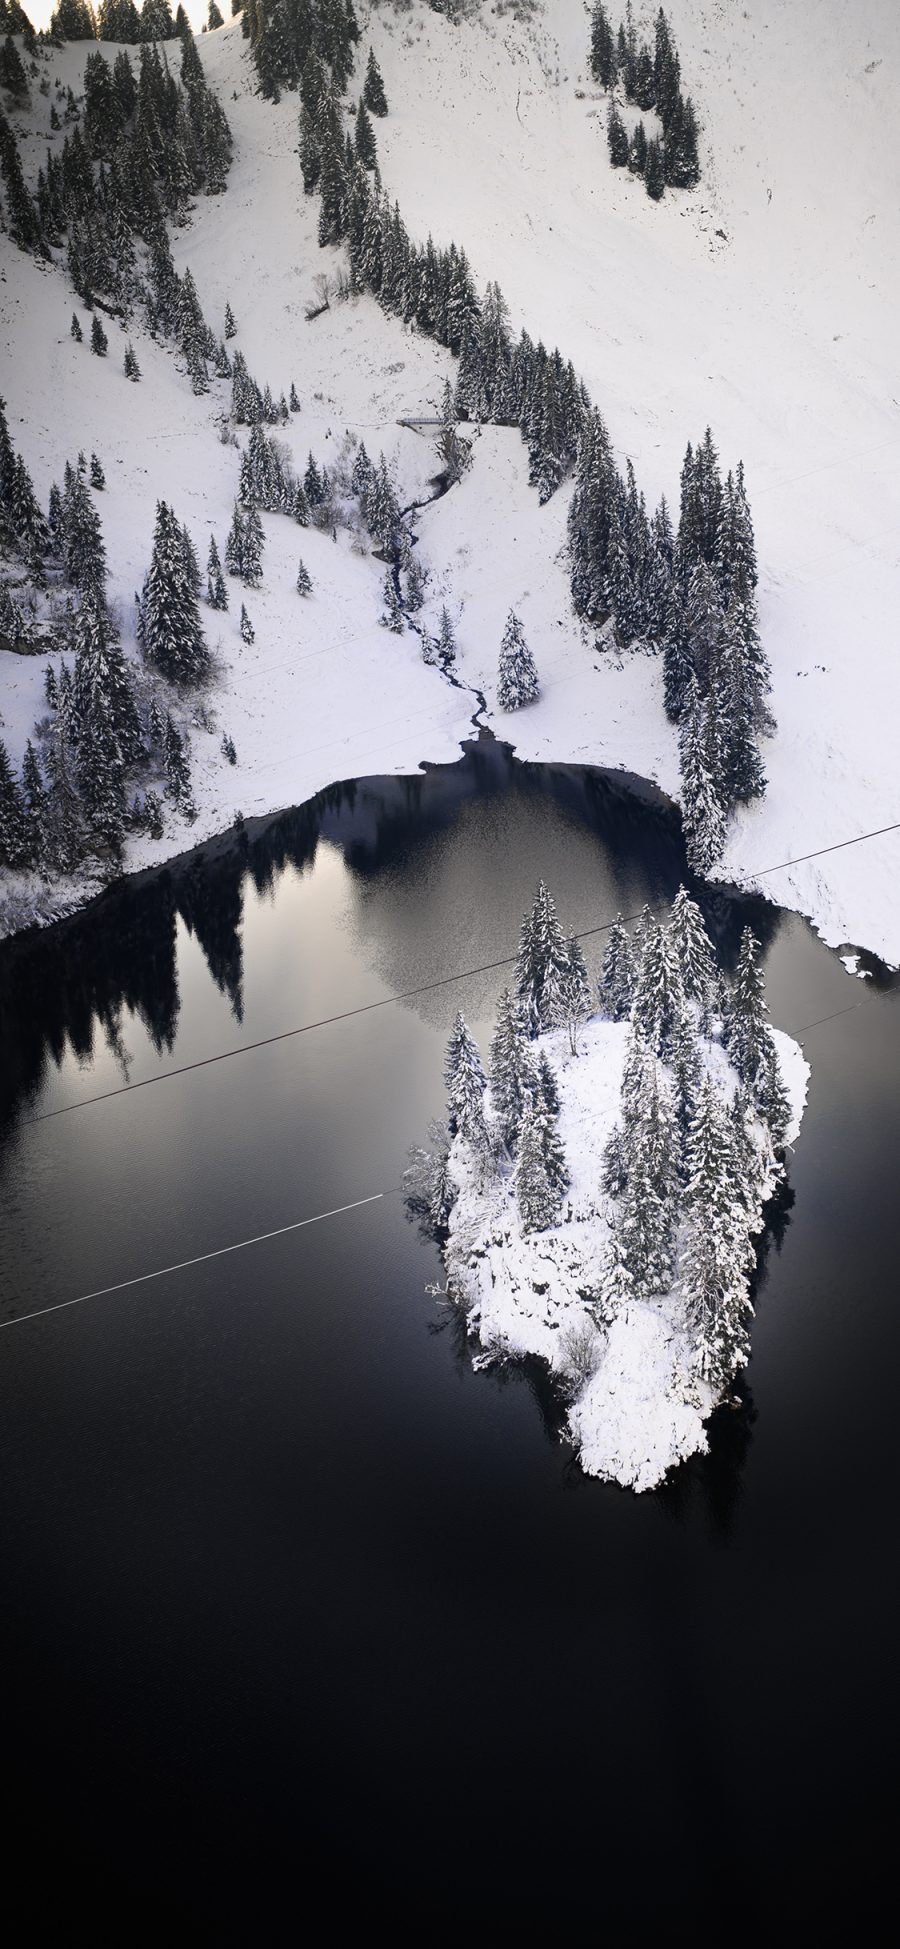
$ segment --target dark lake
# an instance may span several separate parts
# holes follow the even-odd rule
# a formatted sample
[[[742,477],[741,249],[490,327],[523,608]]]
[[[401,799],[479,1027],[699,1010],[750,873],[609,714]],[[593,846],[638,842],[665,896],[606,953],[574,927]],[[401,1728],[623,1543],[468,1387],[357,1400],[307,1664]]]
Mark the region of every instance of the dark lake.
[[[889,1843],[880,1772],[893,1747],[900,1227],[900,999],[884,970],[854,982],[801,919],[715,889],[698,894],[726,961],[748,919],[763,939],[773,1021],[799,1034],[813,1071],[806,1120],[764,1259],[743,1409],[716,1418],[709,1453],[642,1498],[584,1478],[559,1436],[559,1409],[536,1370],[476,1375],[458,1333],[424,1291],[440,1261],[405,1218],[398,1186],[406,1148],[441,1110],[443,1043],[460,1005],[485,1051],[503,967],[393,998],[513,954],[522,911],[545,876],[567,929],[583,930],[672,896],[685,872],[678,823],[663,803],[605,774],[517,764],[503,746],[480,742],[455,767],[352,785],[106,895],[79,918],[0,950],[2,1278],[0,1340],[0,1460],[5,1894],[27,1893],[34,1925],[49,1891],[81,1921],[113,1913],[127,1941],[145,1919],[251,1943],[308,1930],[311,1901],[344,1923],[591,1919],[602,1933],[675,1920],[708,1927],[832,1917],[870,1883]],[[319,1223],[129,1288],[122,1282],[383,1192],[389,1195]],[[121,1290],[25,1321],[20,1317],[113,1285]],[[251,1050],[245,1046],[332,1017],[342,1018]],[[584,942],[595,968],[603,933]]]

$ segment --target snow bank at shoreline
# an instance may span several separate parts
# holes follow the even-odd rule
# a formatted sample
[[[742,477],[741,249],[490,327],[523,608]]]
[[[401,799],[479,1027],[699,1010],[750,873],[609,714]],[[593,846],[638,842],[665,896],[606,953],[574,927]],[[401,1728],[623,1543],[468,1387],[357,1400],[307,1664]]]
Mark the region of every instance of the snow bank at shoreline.
[[[559,1132],[571,1177],[560,1223],[546,1231],[522,1232],[510,1174],[481,1181],[459,1139],[450,1152],[451,1173],[459,1187],[444,1251],[449,1286],[466,1310],[476,1367],[504,1358],[539,1357],[571,1396],[567,1432],[586,1472],[639,1492],[656,1486],[677,1463],[708,1447],[704,1425],[716,1403],[712,1391],[695,1373],[695,1351],[677,1290],[652,1301],[630,1300],[605,1328],[597,1329],[591,1310],[609,1243],[612,1203],[599,1188],[601,1154],[619,1113],[622,1076],[630,1024],[593,1018],[582,1031],[579,1056],[572,1057],[563,1029],[542,1036],[536,1047],[547,1051],[557,1078],[560,1098]],[[799,1135],[810,1070],[798,1045],[782,1032],[772,1031],[792,1108],[789,1143]],[[706,1066],[724,1083],[732,1073],[720,1044],[704,1044]]]

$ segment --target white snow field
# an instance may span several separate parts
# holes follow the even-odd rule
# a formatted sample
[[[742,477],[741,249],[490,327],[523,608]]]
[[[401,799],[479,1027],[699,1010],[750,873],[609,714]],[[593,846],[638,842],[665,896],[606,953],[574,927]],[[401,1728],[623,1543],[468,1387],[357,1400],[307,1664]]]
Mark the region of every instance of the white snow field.
[[[450,1152],[450,1173],[460,1188],[443,1254],[453,1299],[465,1307],[469,1332],[478,1339],[475,1366],[531,1355],[545,1361],[556,1378],[575,1387],[566,1429],[586,1472],[640,1492],[656,1486],[675,1464],[708,1447],[704,1424],[716,1405],[711,1389],[696,1373],[696,1352],[679,1290],[653,1300],[629,1299],[605,1329],[595,1326],[586,1296],[596,1292],[609,1243],[612,1202],[599,1191],[599,1161],[619,1113],[622,1076],[630,1035],[629,1023],[592,1019],[579,1034],[579,1055],[572,1057],[565,1029],[541,1036],[533,1049],[547,1052],[558,1083],[560,1102],[558,1129],[571,1179],[559,1224],[545,1231],[522,1232],[511,1172],[481,1180],[468,1146],[457,1136]],[[788,1142],[799,1135],[810,1071],[798,1045],[782,1032],[773,1032],[793,1114]],[[719,1042],[704,1043],[706,1066],[728,1088],[736,1079]]]
[[[651,503],[663,492],[675,507],[684,448],[711,424],[725,467],[743,457],[758,546],[762,632],[773,664],[777,735],[766,747],[768,796],[735,818],[720,874],[750,884],[767,868],[899,821],[900,409],[892,344],[897,301],[900,156],[894,132],[900,13],[893,0],[850,9],[839,0],[671,0],[667,9],[701,125],[702,185],[651,204],[640,184],[607,162],[604,102],[587,75],[588,13],[581,0],[551,0],[522,21],[484,6],[452,25],[419,0],[356,9],[384,73],[391,114],[376,127],[382,178],[414,235],[465,246],[479,285],[497,278],[519,325],[572,358]],[[266,515],[265,586],[247,598],[257,642],[244,651],[237,632],[240,594],[226,617],[204,613],[223,666],[214,730],[191,729],[198,821],[190,829],[169,812],[165,839],[128,844],[129,869],[183,850],[231,821],[302,801],[330,781],[453,758],[475,702],[421,662],[417,637],[379,628],[381,565],[322,535]],[[436,465],[430,443],[396,422],[433,409],[451,358],[362,298],[306,322],[315,275],[341,257],[316,245],[317,201],[303,197],[296,151],[297,97],[262,102],[239,20],[197,41],[236,138],[227,194],[203,200],[172,242],[178,268],[190,264],[205,313],[218,330],[229,298],[251,372],[277,394],[295,380],[304,408],[286,431],[296,456],[327,459],[349,429],[396,459],[405,501],[418,498]],[[459,621],[461,679],[488,695],[488,722],[525,757],[621,766],[678,793],[677,753],[655,660],[598,652],[573,619],[564,556],[567,487],[540,510],[517,433],[485,428],[466,480],[417,518],[433,616],[445,595]],[[68,337],[73,295],[61,270],[43,271],[1,237],[0,319],[9,425],[43,496],[79,448],[99,452],[109,484],[98,502],[127,639],[149,554],[156,497],[169,498],[204,556],[208,532],[225,542],[240,456],[216,437],[227,386],[195,400],[176,356],[133,329],[143,382],[131,387],[120,370],[125,337],[113,323],[105,362]],[[868,947],[900,963],[900,831],[763,876],[762,890],[809,915],[830,944]],[[509,719],[494,709],[497,649],[509,606],[521,615],[544,685],[540,701]],[[0,655],[0,733],[17,760],[41,707],[42,661]],[[36,169],[47,140],[46,103],[34,94],[26,153]],[[37,888],[8,890],[7,928],[41,905]],[[88,46],[58,52],[52,69],[76,87]],[[300,553],[316,586],[307,602],[293,592]],[[238,748],[235,769],[219,753],[223,730]]]

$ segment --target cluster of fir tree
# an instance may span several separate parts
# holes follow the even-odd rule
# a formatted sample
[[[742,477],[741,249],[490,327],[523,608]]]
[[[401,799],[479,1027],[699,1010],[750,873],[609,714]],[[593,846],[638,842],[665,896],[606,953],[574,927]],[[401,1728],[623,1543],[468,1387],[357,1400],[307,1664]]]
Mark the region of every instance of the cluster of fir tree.
[[[134,44],[169,40],[191,31],[184,6],[179,5],[174,15],[168,0],[144,0],[140,7],[135,0],[101,0],[95,11],[88,0],[59,0],[50,21],[50,37],[56,42],[96,39],[109,42]]]
[[[642,120],[638,121],[630,139],[614,101],[609,111],[608,130],[609,155],[614,167],[625,166],[643,178],[649,197],[659,201],[666,187],[693,188],[700,179],[695,112],[690,97],[683,97],[680,84],[680,62],[664,11],[658,10],[653,47],[638,37],[629,2],[626,17],[615,35],[601,0],[596,0],[591,17],[590,63],[593,77],[603,88],[613,90],[620,82],[627,101],[643,110],[656,110],[662,125],[662,138],[648,137]]]
[[[38,36],[28,15],[21,5],[19,0],[0,0],[0,30],[3,34],[21,36],[26,52],[32,57],[36,54],[38,43]]]
[[[20,108],[28,105],[30,98],[29,79],[11,31],[8,31],[0,49],[0,86],[7,93],[13,106]]]
[[[297,87],[310,54],[314,54],[330,71],[337,94],[344,93],[354,65],[354,51],[360,37],[352,0],[244,0],[242,15],[242,34],[249,40],[263,95],[277,101],[282,90]]]
[[[779,1173],[791,1112],[767,1015],[758,945],[748,927],[743,934],[734,984],[723,982],[699,910],[682,887],[664,927],[646,910],[631,940],[619,920],[611,931],[599,985],[600,1011],[614,1021],[630,1020],[631,1030],[623,1075],[620,1118],[608,1141],[603,1160],[603,1188],[615,1200],[611,1244],[601,1286],[601,1305],[608,1318],[631,1298],[646,1300],[678,1288],[694,1335],[700,1374],[718,1396],[748,1358],[753,1238],[761,1230],[763,1205]],[[709,1061],[710,1044],[723,1041],[737,1078],[736,1090]]]
[[[276,403],[269,386],[260,387],[250,373],[243,354],[236,350],[230,363],[230,374],[232,381],[231,416],[236,423],[254,426],[264,423],[271,425],[287,424],[289,413],[299,411],[300,404],[295,385],[291,384],[289,401],[282,392]],[[236,329],[230,304],[226,307],[225,338],[233,337]]]
[[[510,1176],[523,1231],[544,1230],[558,1221],[569,1175],[557,1127],[560,1093],[546,1051],[535,1052],[535,1040],[550,1030],[565,1026],[573,1053],[578,1054],[578,1032],[591,1011],[590,984],[580,947],[575,937],[566,940],[547,886],[541,881],[532,906],[523,921],[513,984],[500,997],[487,1079],[477,1048],[461,1013],[457,1015],[445,1062],[448,1113],[447,1124],[431,1124],[428,1149],[414,1148],[404,1182],[408,1205],[435,1236],[445,1236],[456,1191],[448,1166],[449,1148],[457,1135],[463,1138],[474,1165],[483,1173]]]
[[[231,135],[224,113],[206,82],[188,22],[181,36],[181,81],[172,74],[165,51],[152,42],[141,44],[137,76],[123,47],[111,64],[98,48],[85,63],[83,124],[65,137],[60,154],[49,149],[33,197],[25,183],[14,132],[0,110],[0,165],[5,181],[8,227],[19,246],[42,256],[66,243],[69,269],[77,292],[89,306],[97,295],[111,308],[126,314],[136,303],[145,302],[151,330],[171,331],[177,320],[178,282],[169,252],[166,222],[183,220],[193,197],[202,190],[210,194],[224,189],[231,158]],[[135,244],[145,245],[146,263],[142,268]]]
[[[665,498],[649,519],[629,462],[624,481],[617,470],[602,416],[594,411],[585,423],[569,517],[571,584],[576,612],[598,626],[612,615],[621,647],[639,640],[663,651],[666,713],[683,728],[681,753],[685,833],[691,865],[704,872],[722,854],[727,816],[734,806],[762,795],[766,786],[758,739],[775,728],[767,703],[771,673],[760,641],[755,591],[757,574],[753,527],[741,464],[723,480],[710,429],[695,450],[689,445],[682,470],[678,527],[674,533]]]
[[[465,252],[453,244],[443,251],[431,239],[420,249],[411,239],[396,204],[391,205],[371,168],[359,158],[354,142],[344,134],[340,101],[321,62],[312,54],[301,77],[300,156],[305,192],[320,194],[319,239],[322,244],[347,243],[352,287],[370,291],[384,310],[405,320],[449,349],[459,360],[455,398],[457,416],[464,421],[518,426],[529,448],[530,476],[542,502],[548,500],[575,461],[589,400],[585,389],[557,348],[551,354],[523,330],[515,340],[510,332],[508,309],[496,282],[479,299]]]
[[[66,586],[68,593],[60,635],[73,660],[48,666],[45,692],[50,715],[41,729],[40,752],[28,741],[20,783],[14,776],[5,750],[0,751],[0,863],[10,868],[69,873],[90,857],[118,865],[128,828],[144,827],[159,836],[163,828],[157,795],[149,790],[138,804],[129,791],[135,777],[163,769],[169,792],[184,812],[192,813],[189,766],[184,741],[169,713],[152,697],[144,710],[122,649],[117,623],[107,599],[107,562],[100,521],[90,490],[86,462],[81,455],[76,465],[67,462],[62,487],[52,486],[48,514],[39,529],[32,509],[24,548],[35,576]],[[21,501],[22,471],[12,451],[4,416],[0,409],[0,503],[14,526]],[[171,637],[159,608],[144,598],[155,659],[168,676],[164,652]]]

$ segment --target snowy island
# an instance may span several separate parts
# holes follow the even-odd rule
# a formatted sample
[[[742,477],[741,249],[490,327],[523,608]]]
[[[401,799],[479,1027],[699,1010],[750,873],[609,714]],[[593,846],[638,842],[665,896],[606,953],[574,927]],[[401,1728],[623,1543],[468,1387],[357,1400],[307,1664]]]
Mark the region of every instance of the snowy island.
[[[488,1075],[461,1013],[456,1020],[446,1059],[448,1122],[431,1126],[429,1148],[412,1151],[405,1181],[409,1209],[442,1245],[449,1301],[465,1315],[477,1365],[535,1355],[546,1362],[568,1401],[567,1432],[587,1472],[640,1491],[654,1487],[674,1465],[707,1447],[705,1424],[749,1358],[750,1290],[766,1208],[784,1174],[784,1151],[799,1133],[809,1070],[797,1043],[769,1026],[757,943],[746,929],[733,982],[719,969],[697,905],[680,889],[664,925],[646,908],[630,937],[620,920],[610,931],[595,1004],[579,942],[564,935],[543,882],[522,929],[514,986],[500,997]]]

